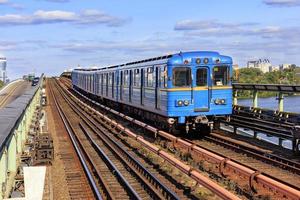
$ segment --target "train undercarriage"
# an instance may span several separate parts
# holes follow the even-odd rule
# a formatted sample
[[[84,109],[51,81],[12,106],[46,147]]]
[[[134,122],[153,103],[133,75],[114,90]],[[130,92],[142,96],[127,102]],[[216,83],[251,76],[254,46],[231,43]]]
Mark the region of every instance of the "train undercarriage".
[[[73,86],[75,90],[86,96],[91,99],[100,103],[103,105],[111,108],[127,115],[131,117],[135,118],[159,128],[170,132],[174,134],[183,134],[181,133],[204,135],[208,134],[212,131],[214,124],[214,117],[209,117],[202,115],[195,117],[187,117],[185,123],[178,123],[178,119],[174,118],[170,118],[154,113],[124,104],[106,99],[87,92],[75,86]]]

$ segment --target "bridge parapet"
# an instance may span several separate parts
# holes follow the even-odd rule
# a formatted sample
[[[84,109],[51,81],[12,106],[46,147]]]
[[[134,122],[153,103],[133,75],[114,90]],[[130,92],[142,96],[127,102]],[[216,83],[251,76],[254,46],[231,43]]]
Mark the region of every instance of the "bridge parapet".
[[[278,110],[279,112],[283,112],[283,106],[284,94],[296,93],[300,93],[300,85],[294,85],[274,84],[256,84],[234,83],[232,84],[234,92],[233,99],[234,105],[237,105],[237,96],[238,98],[237,92],[240,90],[249,90],[253,91],[252,99],[253,103],[253,108],[257,108],[258,106],[258,91],[263,91],[276,92],[278,93],[277,97],[278,103]]]
[[[19,165],[21,155],[24,150],[25,143],[28,137],[28,133],[30,128],[30,124],[35,110],[38,105],[40,105],[40,94],[43,78],[42,76],[37,86],[33,87],[6,107],[0,110],[0,200],[8,196],[9,189],[12,184],[13,176],[17,173],[17,169]]]

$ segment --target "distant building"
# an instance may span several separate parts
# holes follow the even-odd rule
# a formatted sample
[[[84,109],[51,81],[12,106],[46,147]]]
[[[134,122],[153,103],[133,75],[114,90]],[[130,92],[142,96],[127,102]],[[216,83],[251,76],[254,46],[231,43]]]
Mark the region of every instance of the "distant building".
[[[247,68],[255,68],[260,69],[263,73],[270,72],[270,69],[272,72],[272,66],[271,62],[267,59],[260,59],[258,60],[248,61],[247,64]]]
[[[283,71],[284,69],[288,69],[293,65],[291,64],[283,64],[279,66],[280,71]]]
[[[6,58],[2,57],[0,57],[0,80],[4,82],[5,83],[6,83],[7,77],[6,69],[7,65],[7,63]]]
[[[273,71],[271,72],[275,71],[279,71],[279,66],[271,66],[271,68],[270,72]]]

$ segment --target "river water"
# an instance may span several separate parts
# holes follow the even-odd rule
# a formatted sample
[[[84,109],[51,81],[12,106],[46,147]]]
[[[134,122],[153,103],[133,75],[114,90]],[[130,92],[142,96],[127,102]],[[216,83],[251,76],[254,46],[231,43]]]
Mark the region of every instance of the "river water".
[[[300,96],[288,96],[284,97],[284,111],[296,113],[300,113]],[[259,98],[258,101],[258,107],[270,109],[275,110],[277,110],[278,106],[278,102],[275,97],[271,97],[267,98]],[[271,143],[278,144],[279,140],[277,137],[270,137],[265,134],[261,133],[258,134],[258,139],[264,140]],[[252,106],[252,99],[241,99],[243,100],[238,100],[238,105],[251,106]],[[242,129],[238,129],[240,133],[244,135],[253,136],[253,132],[249,130]],[[292,142],[284,139],[283,143],[283,147],[290,149],[292,148]]]
[[[288,96],[284,97],[284,111],[298,113],[300,113],[300,96]],[[278,102],[276,99],[276,97],[270,97],[268,98],[259,98],[258,101],[258,107],[271,109],[273,110],[277,110],[278,106]],[[238,100],[238,105],[251,106],[252,106],[252,99],[241,99],[243,100]]]

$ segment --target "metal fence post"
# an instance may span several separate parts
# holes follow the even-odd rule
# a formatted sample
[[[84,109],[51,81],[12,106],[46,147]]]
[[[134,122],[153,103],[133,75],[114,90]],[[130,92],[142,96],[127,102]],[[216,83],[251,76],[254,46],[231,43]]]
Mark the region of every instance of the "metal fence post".
[[[284,104],[283,106],[284,94],[281,92],[279,92],[278,96],[277,100],[278,98],[278,111],[283,112]]]
[[[257,108],[258,106],[258,92],[259,91],[255,90],[253,92],[253,108]]]
[[[234,107],[236,105],[238,105],[238,101],[237,97],[238,95],[238,91],[236,90],[234,90],[233,97],[233,103]]]

